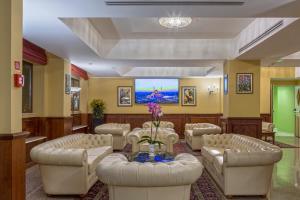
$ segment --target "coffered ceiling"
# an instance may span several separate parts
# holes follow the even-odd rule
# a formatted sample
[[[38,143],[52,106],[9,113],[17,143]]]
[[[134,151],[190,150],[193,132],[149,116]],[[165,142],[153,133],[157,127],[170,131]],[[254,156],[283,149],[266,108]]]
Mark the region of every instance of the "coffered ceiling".
[[[289,42],[296,40],[288,45],[284,44],[284,38],[300,34],[299,23],[300,12],[295,12],[295,7],[300,7],[299,1],[285,0],[247,0],[239,1],[235,0],[227,1],[205,1],[195,0],[196,5],[183,5],[184,1],[174,0],[172,5],[160,5],[150,5],[145,1],[132,0],[134,4],[140,3],[148,5],[108,5],[116,1],[92,0],[72,0],[71,4],[69,0],[24,0],[24,37],[56,55],[67,59],[86,70],[93,76],[174,76],[178,77],[195,76],[210,76],[221,75],[224,60],[237,58],[269,60],[266,64],[300,50],[299,39],[295,37],[289,38]],[[159,25],[158,18],[168,16],[187,16],[192,17],[192,23],[184,29],[169,29]],[[241,47],[251,44],[246,50],[238,51]],[[281,20],[282,24],[274,29],[274,25]],[[267,30],[271,30],[269,34],[262,37]],[[150,2],[163,2],[159,0]],[[261,38],[257,42],[256,38]]]
[[[191,24],[185,28],[173,29],[166,28],[160,25],[157,18],[151,17],[153,18],[91,18],[89,19],[95,27],[104,38],[114,38],[118,36],[123,39],[215,39],[232,38],[238,35],[253,19],[251,18],[193,18]]]

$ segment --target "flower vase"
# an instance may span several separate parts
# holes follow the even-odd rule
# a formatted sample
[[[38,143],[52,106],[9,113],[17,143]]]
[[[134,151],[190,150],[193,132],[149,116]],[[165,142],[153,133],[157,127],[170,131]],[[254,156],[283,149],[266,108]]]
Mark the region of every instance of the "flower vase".
[[[149,144],[149,155],[150,157],[154,157],[155,155],[155,144]]]

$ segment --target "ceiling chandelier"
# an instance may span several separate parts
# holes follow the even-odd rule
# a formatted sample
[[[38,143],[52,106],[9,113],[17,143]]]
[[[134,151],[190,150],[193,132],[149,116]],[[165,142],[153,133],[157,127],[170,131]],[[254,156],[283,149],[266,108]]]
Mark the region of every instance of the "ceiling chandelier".
[[[165,27],[168,28],[182,28],[187,26],[192,23],[192,18],[188,17],[161,17],[163,18],[159,18],[159,23],[160,25]]]

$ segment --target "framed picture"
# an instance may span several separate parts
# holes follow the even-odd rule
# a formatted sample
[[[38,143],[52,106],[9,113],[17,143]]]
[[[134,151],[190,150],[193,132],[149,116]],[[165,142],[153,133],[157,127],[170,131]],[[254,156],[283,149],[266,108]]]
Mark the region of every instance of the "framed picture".
[[[65,94],[71,94],[71,75],[68,73],[66,73],[65,76]]]
[[[197,100],[196,87],[194,86],[182,86],[182,93],[181,98],[182,106],[196,106],[196,98]]]
[[[225,74],[223,80],[224,94],[225,95],[229,94],[228,93],[228,74]]]
[[[118,86],[117,90],[118,94],[117,104],[119,107],[128,106],[132,106],[132,87],[130,86]]]
[[[253,92],[253,74],[251,73],[237,73],[236,80],[236,93],[239,94],[252,94]]]

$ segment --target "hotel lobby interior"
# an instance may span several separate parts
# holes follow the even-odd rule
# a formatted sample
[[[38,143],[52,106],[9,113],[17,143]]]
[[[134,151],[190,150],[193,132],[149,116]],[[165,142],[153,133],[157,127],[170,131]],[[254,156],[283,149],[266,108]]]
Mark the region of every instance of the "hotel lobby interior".
[[[244,200],[300,200],[300,0],[188,0],[0,0],[0,199],[1,200],[69,200],[73,199],[92,200]]]

